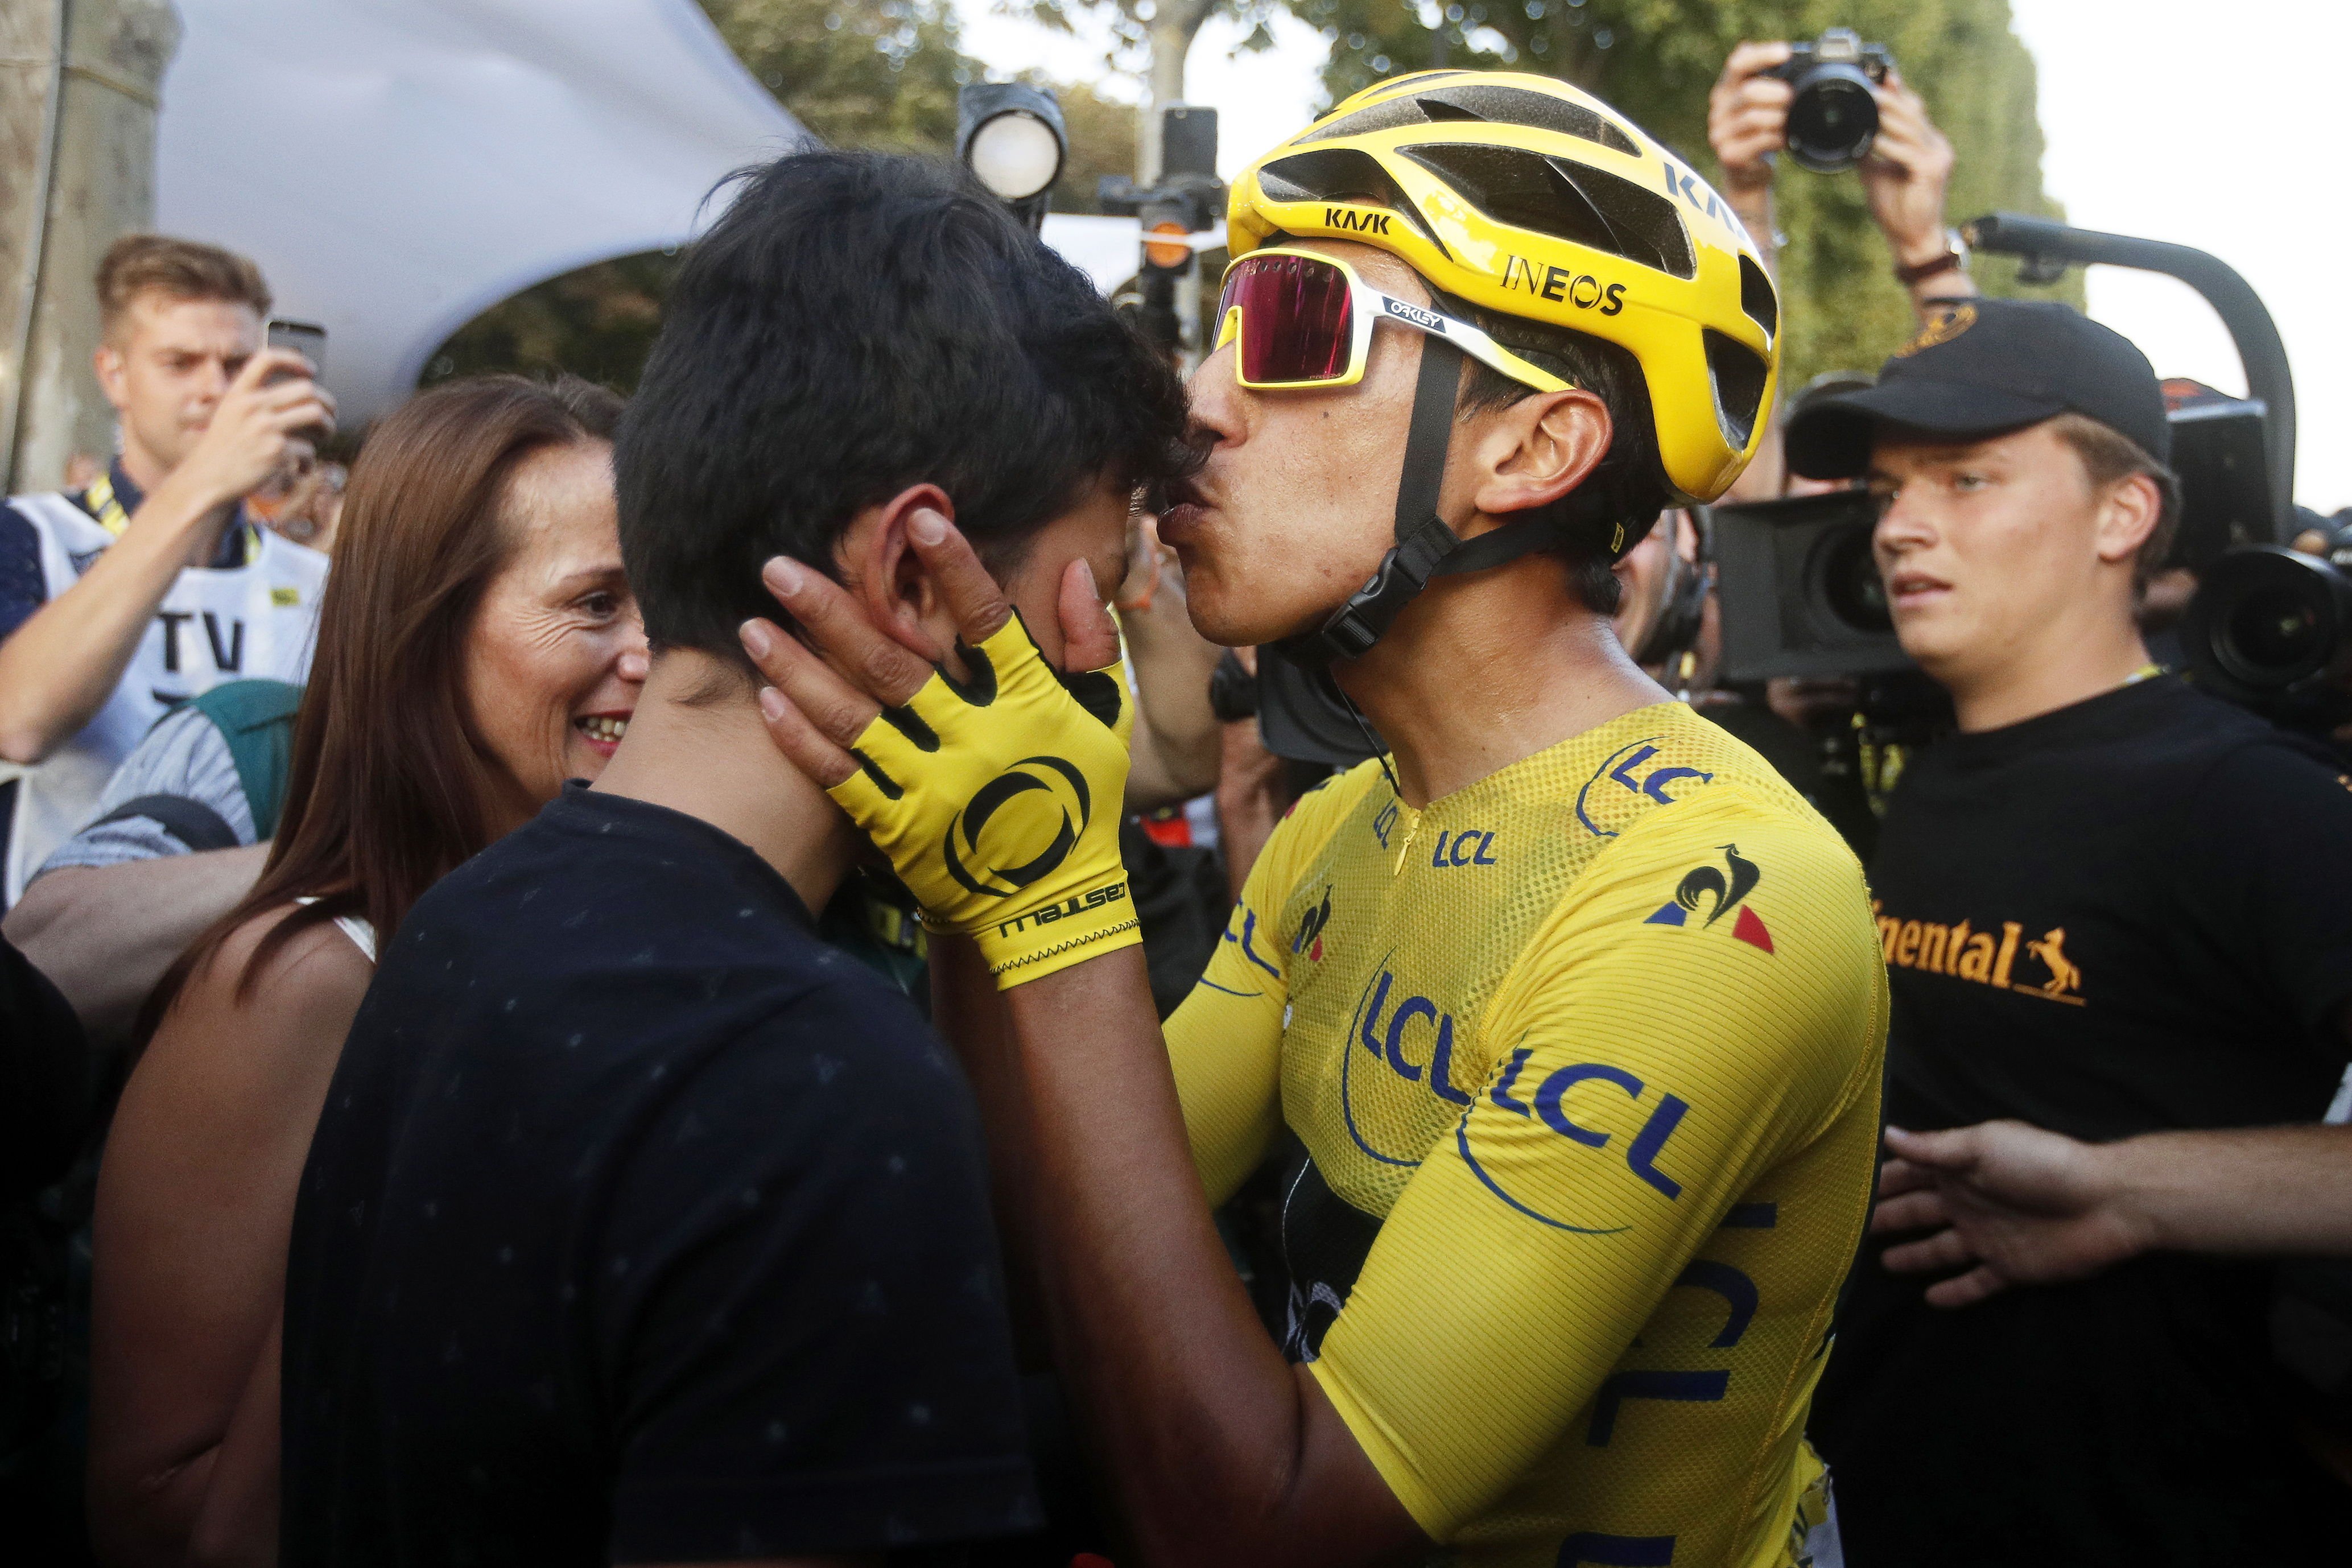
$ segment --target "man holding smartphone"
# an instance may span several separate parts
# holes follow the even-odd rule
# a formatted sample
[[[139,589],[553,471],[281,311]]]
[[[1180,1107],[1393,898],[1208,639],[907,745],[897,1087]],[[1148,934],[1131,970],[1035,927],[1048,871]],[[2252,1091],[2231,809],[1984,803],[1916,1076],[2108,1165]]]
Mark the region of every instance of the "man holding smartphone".
[[[120,451],[104,477],[86,490],[16,497],[0,509],[0,908],[13,903],[46,855],[79,825],[119,762],[163,712],[224,680],[257,676],[300,683],[306,672],[327,558],[251,522],[243,499],[309,449],[309,437],[332,428],[333,405],[303,354],[262,345],[271,294],[251,261],[210,246],[152,235],[131,235],[110,246],[97,272],[103,338],[94,358],[98,382],[121,420]]]

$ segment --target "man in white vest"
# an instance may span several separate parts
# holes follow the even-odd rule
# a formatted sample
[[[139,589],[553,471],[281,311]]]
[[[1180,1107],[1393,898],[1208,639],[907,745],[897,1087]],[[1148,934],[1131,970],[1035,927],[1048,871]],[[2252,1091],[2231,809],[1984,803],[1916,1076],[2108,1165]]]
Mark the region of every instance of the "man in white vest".
[[[81,824],[118,763],[160,716],[219,682],[257,675],[299,684],[306,676],[328,558],[254,523],[243,499],[309,447],[306,437],[332,426],[332,402],[303,356],[262,346],[271,295],[253,263],[213,246],[137,234],[110,247],[97,274],[103,340],[94,357],[97,379],[120,418],[120,451],[106,475],[86,490],[16,496],[0,507],[0,908],[13,903],[47,854]]]

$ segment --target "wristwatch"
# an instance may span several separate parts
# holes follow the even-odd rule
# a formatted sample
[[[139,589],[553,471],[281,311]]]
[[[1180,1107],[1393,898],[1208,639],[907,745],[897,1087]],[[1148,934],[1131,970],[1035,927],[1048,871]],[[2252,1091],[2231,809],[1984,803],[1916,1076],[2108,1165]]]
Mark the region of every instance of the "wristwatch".
[[[1958,228],[1948,228],[1945,235],[1946,247],[1941,253],[1924,261],[1909,265],[1898,264],[1893,268],[1894,278],[1906,288],[1915,287],[1921,282],[1948,270],[1965,272],[1969,263],[1969,248]]]

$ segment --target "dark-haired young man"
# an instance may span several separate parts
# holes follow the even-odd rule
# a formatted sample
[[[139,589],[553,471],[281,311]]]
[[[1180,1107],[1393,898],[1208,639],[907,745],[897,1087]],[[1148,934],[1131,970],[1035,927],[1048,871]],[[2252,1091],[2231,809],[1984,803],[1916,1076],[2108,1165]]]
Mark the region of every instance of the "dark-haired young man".
[[[2352,1030],[2352,794],[2332,759],[2153,667],[2134,619],[2138,586],[2164,557],[2177,509],[2164,403],[2147,360],[2124,338],[2058,304],[1977,300],[1945,306],[1870,387],[1817,400],[1790,421],[1786,447],[1795,472],[1821,479],[1867,476],[1885,502],[1874,544],[1903,647],[1953,697],[1959,729],[1908,765],[1882,823],[1872,879],[1893,989],[1886,1116],[1895,1128],[1927,1132],[2008,1118],[2100,1144],[2152,1133],[2317,1121],[2343,1072]],[[2307,1456],[2268,1347],[2269,1271],[2247,1261],[2148,1250],[2096,1274],[1982,1295],[1963,1275],[1972,1259],[1956,1235],[1923,1246],[1898,1234],[1937,1218],[1918,1170],[1895,1164],[1875,1228],[1895,1242],[1860,1263],[1812,1428],[1835,1473],[1848,1561],[1864,1568],[1974,1564],[2264,1564],[2332,1560],[2352,1535],[2352,1496]]]
[[[836,1563],[1011,1534],[1037,1525],[976,1121],[964,1079],[907,1000],[811,926],[861,847],[846,818],[769,744],[736,628],[759,605],[758,563],[779,552],[845,584],[878,617],[950,633],[948,613],[907,542],[923,519],[952,513],[982,542],[1039,626],[1056,624],[1056,596],[1117,582],[1132,486],[1163,479],[1184,457],[1181,388],[1090,288],[957,171],[905,158],[813,152],[761,169],[686,264],[615,451],[625,558],[646,616],[653,667],[626,737],[593,790],[579,786],[432,890],[394,937],[346,1047],[307,1168],[289,1260],[285,1358],[285,1563]]]
[[[1116,794],[1125,751],[1081,682],[1066,695],[953,531],[911,531],[985,668],[932,674],[932,653],[810,573],[771,574],[780,598],[825,659],[764,626],[746,637],[778,690],[764,698],[779,744],[852,811],[925,904],[951,989],[939,1013],[1001,1085],[982,1097],[1025,1192],[1062,1371],[1077,1389],[1142,1563],[1357,1566],[1433,1557],[1466,1564],[1796,1564],[1818,1545],[1822,1475],[1801,1435],[1838,1283],[1862,1229],[1873,1159],[1885,990],[1858,865],[1765,763],[1643,678],[1610,636],[1611,564],[1667,500],[1716,496],[1750,456],[1773,365],[1774,295],[1742,232],[1690,171],[1608,106],[1548,78],[1440,71],[1380,84],[1256,162],[1235,184],[1220,346],[1193,379],[1193,415],[1213,448],[1163,519],[1202,632],[1325,666],[1393,751],[1307,795],[1265,847],[1205,979],[1161,1034],[1120,907],[1115,839],[1085,802]],[[1269,1154],[1281,1161],[1288,1323],[1270,1336],[1223,1254],[1210,1211]],[[1098,615],[1072,631],[1068,668],[1085,670],[1113,648]]]

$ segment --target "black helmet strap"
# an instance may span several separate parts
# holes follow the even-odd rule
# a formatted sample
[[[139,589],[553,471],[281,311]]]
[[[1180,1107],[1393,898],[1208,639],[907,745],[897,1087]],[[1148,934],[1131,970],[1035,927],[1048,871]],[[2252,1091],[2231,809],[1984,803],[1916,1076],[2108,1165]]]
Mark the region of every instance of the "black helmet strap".
[[[1371,648],[1405,606],[1435,577],[1488,570],[1528,553],[1564,543],[1571,537],[1572,523],[1550,520],[1506,525],[1465,542],[1436,512],[1455,416],[1464,356],[1453,343],[1425,335],[1396,506],[1395,542],[1369,580],[1318,627],[1275,644],[1295,662],[1310,668],[1321,668],[1337,658],[1359,658]]]

